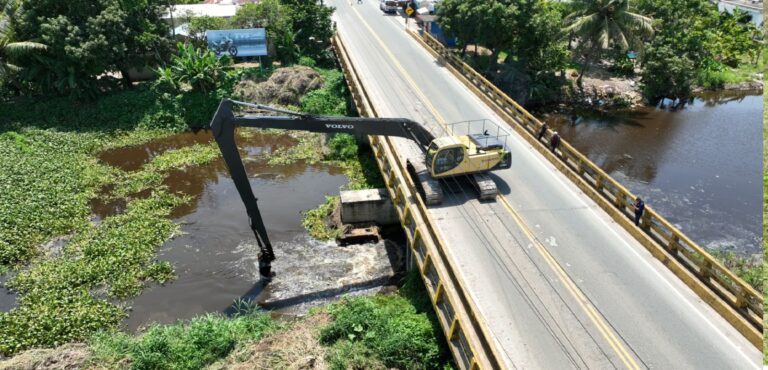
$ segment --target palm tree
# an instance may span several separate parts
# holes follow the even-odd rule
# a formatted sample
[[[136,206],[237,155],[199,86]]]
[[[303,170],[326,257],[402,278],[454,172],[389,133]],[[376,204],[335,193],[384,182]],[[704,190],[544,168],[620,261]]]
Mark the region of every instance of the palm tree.
[[[565,34],[575,34],[579,39],[578,49],[584,53],[585,60],[577,79],[577,84],[581,87],[581,80],[588,67],[601,52],[612,47],[617,47],[624,51],[628,50],[630,46],[639,45],[637,41],[639,37],[653,34],[652,19],[648,17],[629,11],[629,0],[576,0],[574,5],[578,10],[565,17],[568,25],[565,29]]]
[[[2,13],[0,13],[0,82],[7,81],[14,74],[23,68],[14,64],[11,61],[36,51],[46,50],[47,46],[40,43],[28,41],[15,41],[13,31],[10,25],[10,18],[7,13],[13,10],[9,7]]]

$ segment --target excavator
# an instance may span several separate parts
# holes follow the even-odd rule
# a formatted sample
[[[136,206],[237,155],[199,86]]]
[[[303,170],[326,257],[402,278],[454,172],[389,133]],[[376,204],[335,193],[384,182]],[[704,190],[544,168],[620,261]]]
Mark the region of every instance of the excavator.
[[[417,144],[423,153],[413,158],[407,158],[408,170],[426,205],[440,204],[442,200],[442,191],[438,180],[451,177],[466,176],[478,191],[480,200],[494,199],[498,192],[495,182],[488,175],[488,171],[511,168],[511,154],[497,137],[488,134],[488,130],[475,134],[453,135],[435,138],[430,131],[417,122],[403,118],[330,117],[296,112],[278,108],[228,99],[222,99],[210,124],[215,139],[246,209],[250,225],[259,246],[259,270],[262,277],[272,277],[271,263],[275,258],[259,209],[235,141],[235,127],[267,128],[327,133],[346,133],[356,135],[376,135],[408,138]],[[270,112],[270,114],[234,114],[234,105]]]

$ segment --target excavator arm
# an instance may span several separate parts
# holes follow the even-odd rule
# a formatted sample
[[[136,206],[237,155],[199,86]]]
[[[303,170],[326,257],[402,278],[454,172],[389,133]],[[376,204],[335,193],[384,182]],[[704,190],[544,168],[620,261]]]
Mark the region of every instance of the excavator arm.
[[[262,276],[271,277],[271,263],[275,258],[272,246],[269,240],[265,226],[258,207],[257,200],[250,185],[235,139],[235,127],[270,128],[328,133],[346,133],[360,135],[376,135],[402,137],[414,140],[424,151],[434,139],[433,135],[417,122],[403,118],[326,117],[293,112],[265,106],[224,99],[220,103],[215,115],[211,122],[211,129],[240,196],[245,206],[249,219],[250,226],[256,238],[260,249],[259,260],[259,269]],[[280,116],[262,115],[235,115],[233,105],[247,106],[285,115]]]

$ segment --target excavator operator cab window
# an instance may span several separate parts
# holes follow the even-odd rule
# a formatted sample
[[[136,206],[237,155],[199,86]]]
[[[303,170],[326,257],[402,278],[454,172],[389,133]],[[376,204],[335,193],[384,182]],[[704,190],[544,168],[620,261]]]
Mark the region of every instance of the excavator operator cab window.
[[[435,170],[434,168],[435,174],[439,174],[447,172],[455,168],[463,161],[464,157],[464,152],[463,148],[459,147],[445,149],[437,153],[435,157]]]

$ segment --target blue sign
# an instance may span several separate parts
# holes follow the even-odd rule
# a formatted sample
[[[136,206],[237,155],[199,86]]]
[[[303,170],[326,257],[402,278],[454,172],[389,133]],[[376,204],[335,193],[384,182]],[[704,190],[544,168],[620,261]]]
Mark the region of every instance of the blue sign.
[[[266,33],[264,28],[257,28],[253,29],[212,30],[205,31],[208,44],[208,48],[213,51],[219,56],[227,54],[233,57],[262,56],[267,56],[267,46]]]

